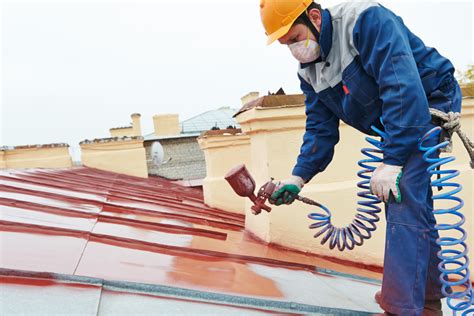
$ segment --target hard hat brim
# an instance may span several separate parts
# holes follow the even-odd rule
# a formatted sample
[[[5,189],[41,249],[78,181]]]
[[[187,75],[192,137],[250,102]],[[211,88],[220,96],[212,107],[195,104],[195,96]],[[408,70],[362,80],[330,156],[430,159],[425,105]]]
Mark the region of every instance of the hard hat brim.
[[[271,44],[283,36],[288,33],[289,29],[292,27],[293,23],[293,22],[278,29],[278,30],[267,36],[267,45],[269,45]]]

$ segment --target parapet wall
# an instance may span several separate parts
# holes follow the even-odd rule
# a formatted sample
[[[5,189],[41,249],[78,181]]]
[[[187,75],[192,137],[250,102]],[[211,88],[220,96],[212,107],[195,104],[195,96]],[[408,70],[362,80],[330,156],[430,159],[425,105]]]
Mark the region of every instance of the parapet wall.
[[[244,133],[250,137],[250,152],[251,162],[248,167],[256,182],[258,188],[272,177],[276,179],[284,179],[290,176],[300,148],[305,128],[305,108],[302,103],[300,106],[274,107],[253,107],[238,114],[236,118]],[[246,229],[265,241],[294,249],[371,265],[383,266],[386,221],[382,210],[380,221],[373,237],[362,246],[350,251],[341,252],[329,249],[327,245],[322,246],[319,239],[312,238],[315,232],[307,227],[313,222],[307,218],[307,214],[318,210],[297,201],[291,205],[273,206],[271,213],[263,212],[256,216],[252,214],[250,208],[251,204],[246,201]],[[359,180],[357,173],[360,168],[356,163],[363,157],[359,149],[371,146],[364,140],[365,136],[348,125],[340,123],[340,142],[336,147],[333,161],[323,173],[319,174],[303,188],[301,195],[318,201],[329,207],[333,215],[333,223],[338,226],[345,226],[351,223],[356,213],[358,189],[356,185]],[[460,196],[465,202],[463,211],[466,216],[465,228],[470,234],[467,242],[471,249],[474,245],[474,203],[474,185],[474,171],[470,169],[468,156],[456,134],[454,140],[454,155],[457,159],[448,167],[458,169],[461,173],[457,180],[464,186]],[[466,97],[463,101],[462,127],[470,136],[474,136],[474,99]],[[224,176],[222,172],[214,176]],[[474,269],[473,262],[469,268]]]
[[[123,137],[121,138],[112,138],[96,139],[91,141],[87,140],[80,143],[82,155],[82,164],[85,166],[113,172],[145,178],[148,178],[145,149],[143,145],[143,137]]]
[[[203,188],[204,200],[207,205],[236,213],[245,214],[245,200],[235,194],[224,178],[225,174],[233,167],[239,164],[243,163],[248,166],[250,165],[250,137],[242,133],[240,129],[229,130],[209,131],[203,134],[198,140],[200,147],[204,152],[206,163],[206,176],[203,182]]]
[[[6,168],[5,151],[6,150],[0,149],[0,169],[4,169]]]
[[[68,168],[72,167],[72,159],[69,152],[69,144],[59,143],[61,144],[30,145],[26,146],[18,146],[11,148],[5,148],[0,151],[0,168],[9,168],[13,169],[28,168]]]

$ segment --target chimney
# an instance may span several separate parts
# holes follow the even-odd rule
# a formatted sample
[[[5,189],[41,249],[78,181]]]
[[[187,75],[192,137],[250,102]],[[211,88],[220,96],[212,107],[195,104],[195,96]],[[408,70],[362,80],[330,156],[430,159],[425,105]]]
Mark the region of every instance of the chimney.
[[[245,105],[250,102],[258,98],[259,96],[259,92],[249,92],[249,93],[242,97],[241,98],[242,105]]]
[[[133,113],[131,116],[132,120],[133,134],[133,136],[142,136],[141,125],[141,114],[137,113]]]
[[[179,114],[164,114],[160,115],[153,115],[154,127],[154,134],[157,136],[170,136],[179,135],[181,132],[179,121]]]

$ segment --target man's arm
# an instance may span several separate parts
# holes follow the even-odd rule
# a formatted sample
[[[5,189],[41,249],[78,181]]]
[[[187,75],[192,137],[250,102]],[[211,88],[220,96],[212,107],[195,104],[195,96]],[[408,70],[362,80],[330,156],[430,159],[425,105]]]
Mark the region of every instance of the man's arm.
[[[385,140],[384,157],[384,163],[390,165],[403,166],[406,162],[411,151],[415,148],[418,139],[426,129],[431,119],[427,100],[412,52],[405,28],[400,19],[388,10],[382,7],[373,7],[366,10],[358,19],[353,32],[354,44],[360,55],[362,65],[369,75],[373,77],[378,84],[381,98],[383,102],[383,112],[382,116],[385,130],[389,137]]]
[[[305,103],[306,107],[306,129],[297,162],[293,170],[292,174],[303,178],[305,182],[309,181],[318,173],[323,171],[332,160],[334,153],[334,148],[339,140],[339,120],[337,116],[328,109],[325,105],[320,102],[318,97],[311,85],[304,80],[300,75],[301,88],[306,97]]]

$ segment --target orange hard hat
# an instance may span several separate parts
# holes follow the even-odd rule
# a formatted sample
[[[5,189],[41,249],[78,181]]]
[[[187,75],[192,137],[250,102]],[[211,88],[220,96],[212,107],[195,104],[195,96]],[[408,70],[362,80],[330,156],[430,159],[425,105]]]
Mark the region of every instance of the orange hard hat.
[[[285,35],[289,30],[295,21],[309,6],[314,0],[261,0],[260,5],[260,11],[262,22],[266,32],[267,38],[267,44],[271,44],[276,40]]]

